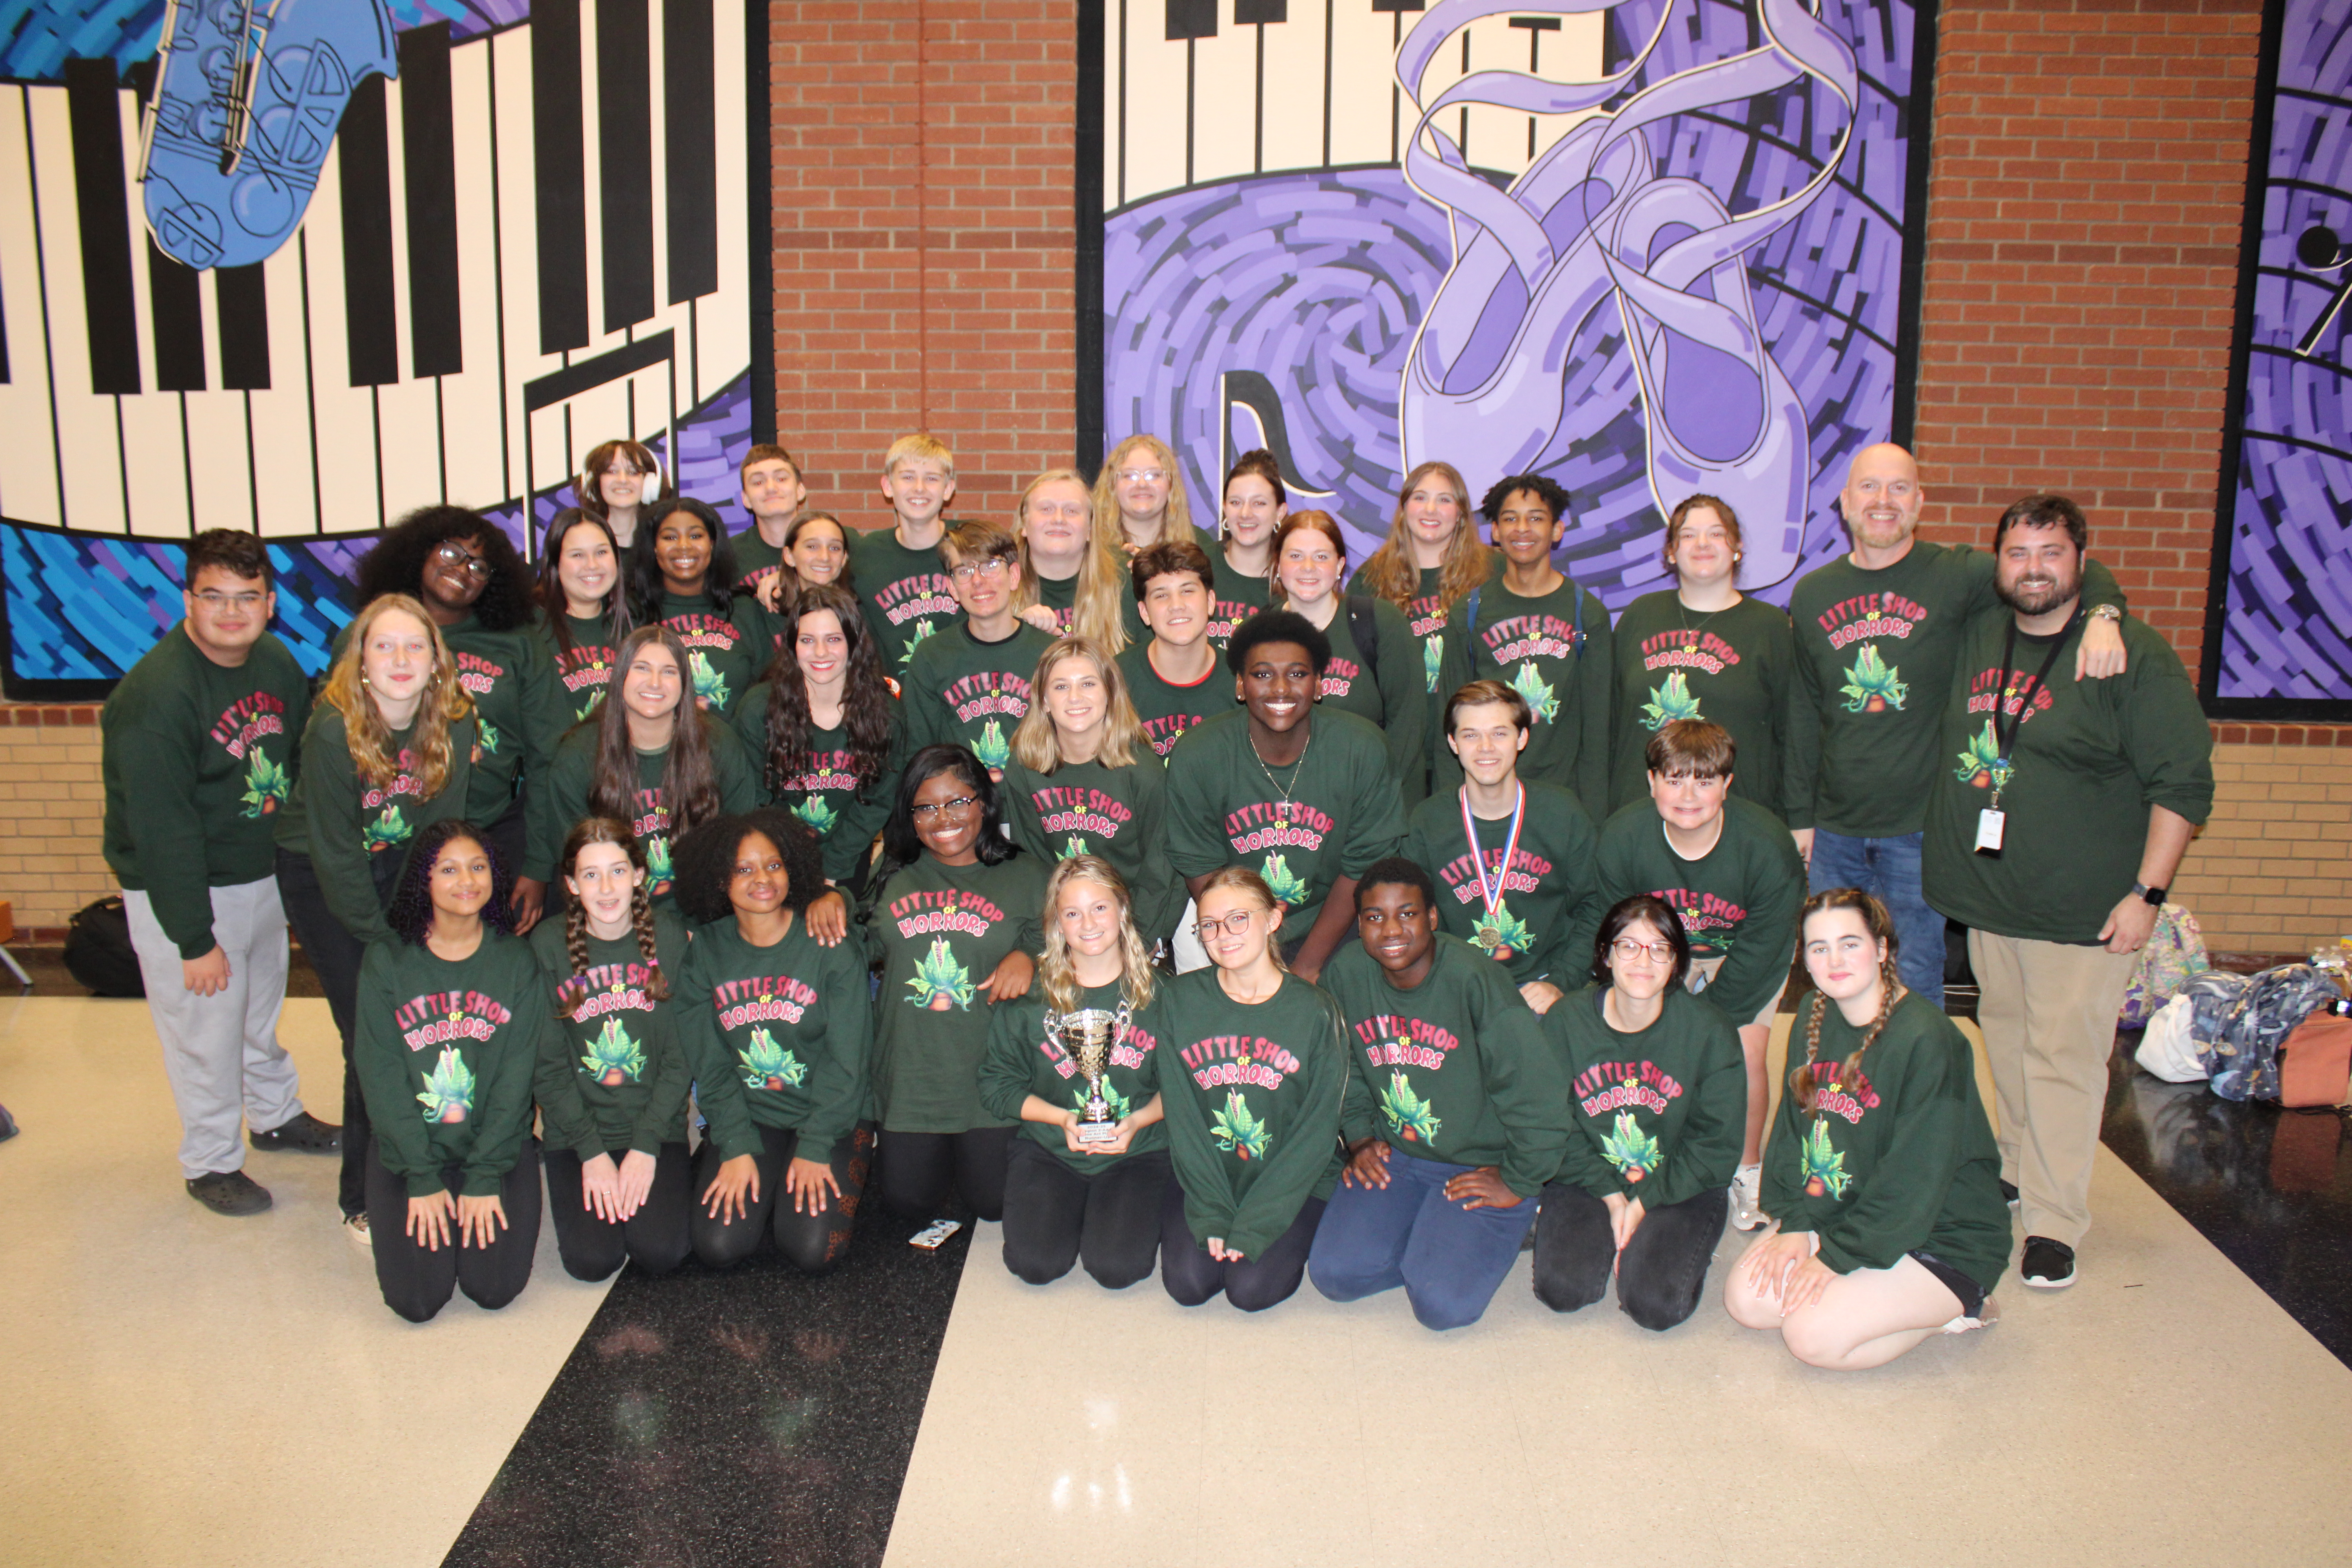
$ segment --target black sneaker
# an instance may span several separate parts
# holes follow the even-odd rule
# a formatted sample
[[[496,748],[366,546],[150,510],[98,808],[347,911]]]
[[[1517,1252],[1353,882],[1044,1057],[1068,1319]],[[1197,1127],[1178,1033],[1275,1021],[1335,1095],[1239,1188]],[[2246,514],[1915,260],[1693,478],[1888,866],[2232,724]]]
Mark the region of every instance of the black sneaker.
[[[2012,1208],[2016,1207],[2020,1201],[2020,1190],[2017,1185],[2004,1179],[1997,1179],[1999,1189],[2005,1203]]]
[[[2028,1287],[2048,1289],[2063,1289],[2074,1283],[2076,1276],[2076,1261],[2074,1248],[2046,1237],[2029,1236],[2025,1242],[2020,1274]]]
[[[185,1182],[189,1194],[215,1213],[231,1216],[247,1216],[266,1211],[272,1206],[271,1194],[240,1171],[209,1173]]]
[[[248,1142],[257,1150],[289,1151],[320,1154],[340,1153],[341,1147],[341,1128],[321,1121],[302,1110],[282,1125],[267,1131],[249,1131]]]

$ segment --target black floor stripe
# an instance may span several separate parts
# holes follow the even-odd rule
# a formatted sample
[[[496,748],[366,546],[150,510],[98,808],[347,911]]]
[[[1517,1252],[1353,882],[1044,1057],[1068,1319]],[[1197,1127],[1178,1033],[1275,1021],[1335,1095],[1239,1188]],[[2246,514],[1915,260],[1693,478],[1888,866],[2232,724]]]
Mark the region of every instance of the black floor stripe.
[[[849,1254],[833,1275],[811,1280],[768,1250],[735,1270],[711,1271],[691,1262],[666,1279],[625,1269],[572,1352],[445,1561],[447,1568],[639,1563],[866,1565],[880,1563],[971,1235],[969,1224],[935,1254],[906,1245],[918,1225],[877,1209],[862,1216]]]

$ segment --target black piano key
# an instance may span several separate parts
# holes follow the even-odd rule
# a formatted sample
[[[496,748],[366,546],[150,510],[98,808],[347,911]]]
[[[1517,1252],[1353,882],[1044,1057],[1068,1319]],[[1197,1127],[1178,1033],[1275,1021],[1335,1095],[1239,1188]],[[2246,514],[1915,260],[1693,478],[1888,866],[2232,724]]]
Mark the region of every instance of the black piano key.
[[[336,140],[340,162],[345,312],[350,385],[387,385],[399,381],[387,117],[383,77],[364,78],[350,98]]]
[[[599,125],[604,331],[614,333],[654,315],[654,220],[651,199],[651,134],[649,89],[650,26],[646,0],[598,0],[596,6],[598,121]]]
[[[1371,0],[1371,9],[1374,14],[1419,13],[1424,9],[1424,0]]]
[[[205,391],[208,385],[203,331],[200,275],[184,263],[163,253],[150,237],[146,245],[157,390],[167,392]]]
[[[116,68],[110,59],[72,59],[65,67],[83,279],[83,290],[92,393],[102,395],[138,395],[142,390],[129,218],[124,192],[124,166]]]
[[[0,384],[9,384],[11,378],[9,373],[5,310],[5,304],[0,302]]]
[[[1286,0],[1234,0],[1234,20],[1238,26],[1278,24],[1286,22]]]
[[[271,383],[267,296],[262,263],[213,270],[216,321],[220,342],[221,384],[228,390],[268,390]]]
[[[1167,42],[1216,37],[1218,30],[1217,0],[1165,0],[1165,37]]]
[[[712,0],[666,0],[664,59],[668,268],[667,303],[675,305],[718,291],[716,93]]]
[[[590,341],[587,296],[584,153],[579,0],[537,0],[531,8],[530,40],[532,88],[533,172],[536,188],[537,266],[541,353],[556,353],[586,346]]]
[[[401,33],[398,43],[413,374],[421,377],[459,374],[463,367],[453,118],[448,25],[442,23]]]

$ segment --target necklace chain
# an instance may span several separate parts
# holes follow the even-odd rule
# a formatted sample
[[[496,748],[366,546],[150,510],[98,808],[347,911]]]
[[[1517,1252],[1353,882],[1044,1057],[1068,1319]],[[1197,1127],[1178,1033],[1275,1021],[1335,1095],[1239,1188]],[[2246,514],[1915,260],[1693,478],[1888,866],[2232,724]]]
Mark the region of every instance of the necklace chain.
[[[1276,781],[1271,768],[1257,751],[1254,736],[1245,736],[1254,758],[1267,780],[1270,788],[1281,795],[1282,803],[1276,825],[1277,828],[1286,827],[1294,794],[1303,765],[1312,743],[1312,726],[1298,757],[1292,764],[1284,764],[1294,769],[1291,789],[1285,789]]]

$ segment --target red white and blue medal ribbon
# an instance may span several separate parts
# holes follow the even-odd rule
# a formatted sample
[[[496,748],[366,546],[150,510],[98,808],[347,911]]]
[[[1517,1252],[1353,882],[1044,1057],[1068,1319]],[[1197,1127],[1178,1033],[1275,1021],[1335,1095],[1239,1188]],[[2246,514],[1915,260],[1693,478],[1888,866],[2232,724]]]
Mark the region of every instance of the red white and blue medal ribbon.
[[[1524,816],[1526,794],[1523,783],[1517,785],[1517,795],[1511,819],[1511,825],[1500,864],[1489,882],[1470,806],[1466,786],[1458,792],[1462,818],[1483,900],[1489,918],[1493,918],[1503,899],[1508,869],[1514,858]]]

